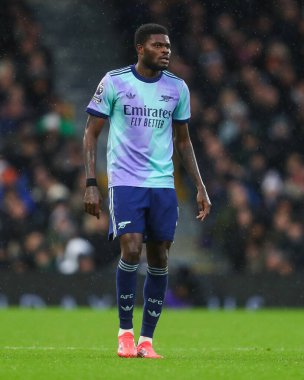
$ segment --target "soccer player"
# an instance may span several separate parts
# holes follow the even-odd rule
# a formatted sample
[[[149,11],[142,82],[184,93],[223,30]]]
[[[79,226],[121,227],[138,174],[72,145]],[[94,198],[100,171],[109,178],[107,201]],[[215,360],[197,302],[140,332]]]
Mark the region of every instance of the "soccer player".
[[[84,136],[84,158],[86,174],[86,191],[84,197],[85,211],[98,218],[100,214],[101,196],[97,186],[95,167],[98,137],[107,118],[110,124],[107,149],[107,168],[109,191],[109,206],[110,216],[109,239],[120,238],[121,256],[116,273],[117,299],[120,325],[118,336],[118,356],[126,357],[162,358],[154,350],[152,344],[153,334],[161,313],[168,281],[168,253],[173,240],[178,216],[178,207],[173,175],[173,142],[183,164],[196,185],[197,190],[198,220],[204,220],[210,210],[211,204],[204,184],[200,175],[188,131],[188,121],[190,117],[189,90],[184,81],[166,70],[169,63],[171,48],[167,28],[157,24],[144,24],[135,32],[135,47],[139,58],[136,64],[108,72],[101,81],[87,108],[88,118]],[[144,241],[146,243],[147,271],[143,292],[144,296],[143,318],[140,336],[136,348],[132,321],[136,288],[136,274]]]

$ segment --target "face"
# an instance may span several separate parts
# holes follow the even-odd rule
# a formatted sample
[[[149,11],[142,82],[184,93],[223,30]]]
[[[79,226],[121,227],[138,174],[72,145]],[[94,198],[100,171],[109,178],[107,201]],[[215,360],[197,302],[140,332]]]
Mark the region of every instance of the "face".
[[[155,71],[164,70],[168,67],[169,63],[169,59],[171,54],[171,48],[170,41],[168,36],[163,34],[152,34],[149,38],[145,43],[141,45],[137,45],[137,50],[139,58],[144,65],[148,68]]]

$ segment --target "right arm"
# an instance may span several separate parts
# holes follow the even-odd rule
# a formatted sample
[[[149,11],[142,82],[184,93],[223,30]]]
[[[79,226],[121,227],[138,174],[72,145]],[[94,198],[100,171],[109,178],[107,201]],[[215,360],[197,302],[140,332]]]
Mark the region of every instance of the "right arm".
[[[98,138],[104,125],[106,120],[89,114],[84,134],[83,143],[84,164],[85,168],[86,178],[96,178],[96,167],[97,145]],[[97,217],[99,220],[101,209],[101,195],[97,186],[90,186],[86,188],[84,199],[84,206],[85,212]]]

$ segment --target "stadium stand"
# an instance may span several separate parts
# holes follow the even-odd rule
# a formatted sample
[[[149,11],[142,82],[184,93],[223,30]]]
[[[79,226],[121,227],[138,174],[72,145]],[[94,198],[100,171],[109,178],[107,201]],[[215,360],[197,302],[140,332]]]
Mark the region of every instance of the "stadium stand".
[[[0,270],[17,272],[38,271],[57,271],[62,273],[91,272],[112,261],[119,253],[117,243],[110,246],[107,242],[108,215],[104,213],[98,222],[83,213],[82,199],[84,190],[84,181],[81,138],[76,132],[72,105],[60,98],[55,92],[52,58],[52,53],[41,42],[41,27],[34,17],[31,8],[23,1],[1,2],[1,29],[0,94],[0,242]]]

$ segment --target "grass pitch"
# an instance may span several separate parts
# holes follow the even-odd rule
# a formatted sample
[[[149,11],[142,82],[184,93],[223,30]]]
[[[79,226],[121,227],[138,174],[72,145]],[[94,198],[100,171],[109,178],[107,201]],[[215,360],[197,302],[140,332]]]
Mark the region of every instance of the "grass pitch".
[[[79,309],[67,311],[60,309],[26,310],[13,308],[0,310],[0,379],[44,380],[53,379],[59,380],[122,379],[158,380],[162,379],[246,380],[251,379],[280,380],[304,379],[304,310],[267,310],[253,312],[243,311],[214,311],[198,310],[178,311],[164,310],[154,340],[155,349],[166,358],[162,360],[134,359],[121,359],[116,356],[117,340],[117,310],[98,311],[89,309]],[[135,330],[138,336],[141,317],[141,310],[135,310]]]

